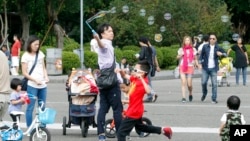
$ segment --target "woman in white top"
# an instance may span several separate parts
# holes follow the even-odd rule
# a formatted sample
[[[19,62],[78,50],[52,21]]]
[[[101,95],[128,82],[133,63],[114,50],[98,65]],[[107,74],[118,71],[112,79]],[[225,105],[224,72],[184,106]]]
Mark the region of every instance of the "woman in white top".
[[[40,50],[40,41],[38,37],[34,35],[31,35],[28,39],[26,46],[27,51],[23,54],[21,59],[22,67],[22,75],[28,79],[27,93],[37,97],[38,101],[38,102],[43,101],[44,103],[46,102],[47,88],[47,84],[49,81],[44,61],[45,57],[44,53]],[[35,98],[30,97],[30,104],[27,105],[26,114],[26,122],[28,128],[31,125],[32,121],[32,116],[36,100]],[[36,64],[31,74],[29,74],[30,71],[34,63],[35,63],[36,55],[38,55]]]

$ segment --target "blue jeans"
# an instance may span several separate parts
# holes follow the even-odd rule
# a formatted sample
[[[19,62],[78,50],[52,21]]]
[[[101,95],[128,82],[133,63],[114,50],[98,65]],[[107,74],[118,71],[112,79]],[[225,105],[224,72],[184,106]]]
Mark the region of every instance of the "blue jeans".
[[[104,133],[104,128],[106,117],[106,115],[109,111],[110,107],[112,107],[115,124],[116,131],[118,131],[120,125],[122,120],[122,114],[123,108],[121,100],[121,93],[119,84],[117,82],[117,85],[112,88],[103,90],[100,90],[100,95],[99,93],[100,101],[99,108],[97,118],[97,129],[98,135]]]
[[[45,105],[46,101],[47,91],[47,87],[39,89],[40,88],[35,88],[28,85],[27,88],[27,92],[29,95],[30,100],[30,104],[27,105],[26,114],[26,124],[28,128],[31,124],[33,119],[33,111],[35,107],[36,100],[41,101],[43,101]],[[35,96],[38,99],[34,99]],[[42,106],[45,107],[45,106],[46,105]]]
[[[207,70],[202,69],[202,80],[201,78],[202,84],[202,92],[204,97],[206,97],[208,91],[207,88],[207,84],[209,77],[211,78],[212,88],[212,99],[214,102],[217,98],[217,70],[214,68],[210,69],[210,68]]]
[[[247,69],[247,67],[244,67],[240,68],[236,68],[236,77],[235,75],[236,80],[236,84],[239,85],[239,78],[241,70],[242,70],[243,86],[244,85],[246,85]]]

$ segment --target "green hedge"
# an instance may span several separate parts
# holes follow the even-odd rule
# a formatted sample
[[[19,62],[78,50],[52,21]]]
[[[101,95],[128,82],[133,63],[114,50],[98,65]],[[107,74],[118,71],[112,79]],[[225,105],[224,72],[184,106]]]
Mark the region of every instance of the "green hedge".
[[[121,49],[125,51],[126,50],[132,50],[138,52],[140,51],[140,47],[139,46],[135,46],[131,45],[132,46],[125,46]]]
[[[179,45],[174,45],[170,47],[156,47],[157,57],[159,64],[162,69],[174,69],[177,64],[176,56],[177,54],[177,50],[179,49]],[[74,47],[74,45],[71,45],[67,46],[67,49],[63,49],[62,57],[63,59],[63,73],[65,74],[69,72],[72,68],[80,68],[80,58],[76,54],[71,51],[64,51],[67,50],[72,50]],[[122,48],[124,49],[116,48],[115,49],[115,54],[117,63],[118,61],[119,63],[122,57],[126,57],[128,62],[130,65],[134,65],[138,60],[135,58],[135,54],[139,52],[140,48],[136,46],[126,46]],[[94,69],[98,67],[97,58],[97,54],[93,52],[90,51],[90,48],[89,43],[85,43],[87,44],[84,44],[84,64],[86,68],[90,68]],[[46,54],[46,50],[47,48],[51,48],[51,46],[44,46],[40,49]],[[250,59],[250,45],[246,45],[248,54],[249,54],[249,61]],[[232,51],[229,56],[234,58],[234,52]]]
[[[67,51],[63,51],[62,53],[62,57],[63,71],[64,74],[69,74],[69,73],[72,69],[73,68],[79,68],[81,67],[80,60],[78,55],[72,52]]]
[[[97,53],[93,52],[86,50],[88,51],[84,51],[84,64],[86,68],[90,68],[94,69],[98,68],[98,62]]]
[[[72,39],[68,38],[65,38],[64,41],[64,46],[63,51],[69,51],[73,52],[73,50],[78,49],[80,48],[80,44]]]
[[[135,64],[138,60],[135,56],[135,55],[137,52],[138,51],[130,50],[124,50],[122,53],[124,58],[125,56],[127,60],[127,63],[131,65],[131,66],[134,65],[135,65]]]
[[[177,61],[176,57],[178,48],[160,48],[161,53],[162,51],[163,57],[163,61],[161,67],[161,68],[168,69],[173,69],[174,65],[175,67],[177,63]]]

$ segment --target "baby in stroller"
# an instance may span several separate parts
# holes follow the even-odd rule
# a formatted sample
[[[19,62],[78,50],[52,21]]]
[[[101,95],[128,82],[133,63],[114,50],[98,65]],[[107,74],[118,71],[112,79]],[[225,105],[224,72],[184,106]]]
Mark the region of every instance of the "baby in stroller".
[[[69,119],[67,124],[66,121],[66,117],[67,116],[63,117],[63,135],[66,135],[66,127],[70,128],[71,127],[71,123],[76,125],[80,125],[82,136],[86,137],[88,133],[89,124],[96,128],[95,116],[96,112],[96,109],[95,104],[98,92],[98,88],[92,73],[87,70],[76,70],[73,68],[71,73],[66,83],[66,91],[68,92],[69,112]]]
[[[232,71],[233,66],[232,64],[233,58],[229,57],[223,57],[223,58],[219,60],[219,70],[217,76],[217,82],[219,87],[223,86],[223,84],[226,84],[229,88],[230,84],[227,80],[227,77],[231,76],[230,75],[231,70]]]

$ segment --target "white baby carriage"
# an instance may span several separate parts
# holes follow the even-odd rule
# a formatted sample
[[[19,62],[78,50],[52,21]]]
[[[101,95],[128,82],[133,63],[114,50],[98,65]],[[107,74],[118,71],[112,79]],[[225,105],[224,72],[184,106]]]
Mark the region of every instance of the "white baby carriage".
[[[82,137],[87,137],[88,131],[89,126],[91,125],[96,128],[95,117],[96,111],[96,107],[95,105],[98,92],[98,88],[92,73],[87,70],[75,70],[73,69],[70,75],[66,84],[66,89],[68,93],[69,110],[68,112],[69,118],[68,123],[65,115],[63,118],[63,135],[66,135],[66,128],[71,128],[71,124],[77,125],[81,125],[80,126]]]
[[[217,74],[217,81],[218,87],[222,87],[224,84],[229,87],[230,85],[230,84],[227,79],[230,75],[230,73],[232,70],[233,66],[232,64],[233,58],[229,57],[223,57],[223,58],[219,60],[219,70]]]

